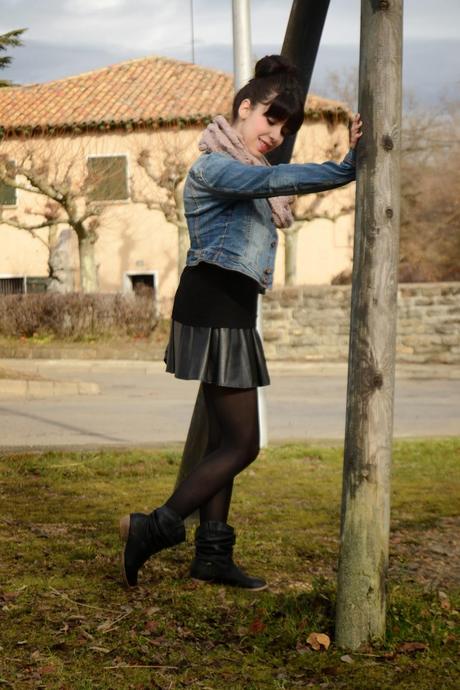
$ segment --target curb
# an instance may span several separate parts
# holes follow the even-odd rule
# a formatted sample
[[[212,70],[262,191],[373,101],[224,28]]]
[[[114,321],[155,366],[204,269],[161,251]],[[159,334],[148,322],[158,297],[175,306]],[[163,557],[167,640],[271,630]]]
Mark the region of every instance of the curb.
[[[68,368],[81,370],[83,375],[87,375],[96,372],[120,370],[124,369],[140,371],[147,375],[165,372],[165,365],[163,360],[101,359],[27,359],[0,358],[0,364],[13,369],[44,375],[46,377],[52,377],[53,368],[63,369]],[[347,376],[348,362],[313,362],[286,360],[273,360],[267,359],[269,372],[281,375],[293,375],[301,373],[316,377],[327,376]],[[427,363],[423,364],[401,363],[396,363],[395,375],[396,379],[426,379],[455,380],[460,379],[460,366],[453,364]],[[64,382],[55,381],[55,385],[70,385]],[[0,378],[0,394],[2,390],[2,382]],[[72,385],[82,385],[74,381]],[[93,387],[97,384],[85,384]]]
[[[57,397],[65,395],[98,395],[100,391],[99,385],[95,383],[74,381],[75,382],[55,381],[19,380],[13,379],[0,379],[0,397],[19,397],[31,399]]]

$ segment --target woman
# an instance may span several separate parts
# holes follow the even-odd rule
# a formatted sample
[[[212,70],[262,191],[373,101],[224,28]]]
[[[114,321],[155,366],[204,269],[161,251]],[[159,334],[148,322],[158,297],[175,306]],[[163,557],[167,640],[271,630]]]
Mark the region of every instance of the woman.
[[[257,63],[254,78],[235,95],[231,125],[220,115],[204,132],[199,147],[203,153],[189,171],[184,190],[184,203],[191,244],[173,306],[171,333],[166,355],[167,371],[182,379],[196,379],[202,382],[209,426],[208,443],[204,458],[179,485],[165,503],[150,514],[134,513],[121,519],[120,532],[123,540],[122,571],[125,584],[136,586],[138,570],[152,554],[185,540],[184,519],[199,507],[200,524],[195,533],[196,555],[189,572],[193,578],[259,590],[268,586],[263,579],[249,576],[233,562],[234,529],[227,524],[234,477],[257,458],[259,450],[257,387],[268,385],[269,379],[262,345],[255,327],[258,294],[271,286],[278,238],[276,227],[288,227],[292,221],[289,195],[323,191],[344,185],[355,179],[354,149],[361,135],[359,114],[354,117],[350,131],[350,151],[342,163],[269,166],[264,156],[281,144],[285,136],[297,132],[304,120],[303,94],[294,67],[282,56],[267,56]]]

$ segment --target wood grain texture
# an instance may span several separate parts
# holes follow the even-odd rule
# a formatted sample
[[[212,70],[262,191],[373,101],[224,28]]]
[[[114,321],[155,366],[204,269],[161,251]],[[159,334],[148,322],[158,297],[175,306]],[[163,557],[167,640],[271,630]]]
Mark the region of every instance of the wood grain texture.
[[[362,117],[364,134],[358,146],[355,232],[345,444],[341,523],[341,540],[338,576],[336,636],[338,646],[354,649],[364,642],[383,637],[385,632],[385,584],[388,561],[391,450],[392,446],[396,325],[397,274],[399,243],[402,32],[403,0],[362,0],[359,90],[359,111]]]

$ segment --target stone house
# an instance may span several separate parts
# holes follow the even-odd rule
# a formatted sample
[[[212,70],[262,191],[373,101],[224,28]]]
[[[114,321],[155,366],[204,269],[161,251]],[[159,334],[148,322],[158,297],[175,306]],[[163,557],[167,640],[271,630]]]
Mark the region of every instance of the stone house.
[[[185,168],[198,156],[197,141],[204,126],[218,113],[229,115],[233,93],[232,75],[180,61],[158,57],[148,57],[129,61],[57,81],[0,89],[0,156],[15,163],[26,153],[47,180],[58,179],[74,184],[76,204],[82,204],[80,183],[93,174],[92,201],[97,204],[97,237],[94,248],[98,290],[102,292],[132,291],[140,284],[154,286],[161,312],[167,315],[178,280],[180,245],[177,228],[166,211],[168,200],[162,184],[177,173],[178,161]],[[37,225],[53,216],[46,190],[32,192],[27,180],[20,178],[20,188],[13,188],[0,181],[0,292],[44,289],[49,273],[50,256],[61,272],[61,284],[68,290],[80,289],[79,253],[76,235],[65,222],[37,229],[32,233],[10,225]],[[299,284],[328,284],[335,275],[351,267],[354,185],[316,197],[304,197],[296,203],[298,218],[306,218],[298,225],[295,282]],[[294,156],[294,161],[319,162],[328,159],[339,160],[347,152],[349,112],[345,105],[311,95],[307,100],[304,124],[298,136]],[[280,287],[285,281],[285,236],[281,234],[274,283]],[[154,183],[140,160],[147,155],[156,176]]]

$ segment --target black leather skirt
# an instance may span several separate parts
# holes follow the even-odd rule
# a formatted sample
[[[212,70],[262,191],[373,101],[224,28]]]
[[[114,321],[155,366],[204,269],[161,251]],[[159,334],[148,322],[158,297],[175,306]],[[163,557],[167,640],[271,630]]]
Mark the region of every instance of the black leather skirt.
[[[173,320],[171,325],[170,338],[165,354],[166,371],[174,374],[176,378],[201,381],[225,387],[248,388],[265,386],[270,384],[263,347],[259,334],[255,328],[240,328],[195,326],[185,325]]]

